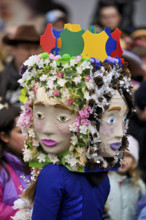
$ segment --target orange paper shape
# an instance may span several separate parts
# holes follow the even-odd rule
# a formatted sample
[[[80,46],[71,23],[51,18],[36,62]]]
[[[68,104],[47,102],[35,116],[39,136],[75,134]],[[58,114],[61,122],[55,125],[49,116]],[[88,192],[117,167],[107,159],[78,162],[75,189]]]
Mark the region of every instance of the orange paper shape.
[[[113,51],[110,56],[113,57],[121,57],[123,53],[123,51],[121,47],[120,42],[121,31],[117,28],[116,28],[114,32],[111,33],[112,37],[117,41],[116,50]]]
[[[98,59],[102,62],[103,62],[108,56],[106,52],[106,43],[109,37],[106,33],[107,32],[103,31],[100,33],[97,34],[91,33],[88,29],[82,36],[84,40],[84,49],[81,55],[85,60],[86,57]]]
[[[53,48],[55,48],[56,44],[56,39],[53,34],[52,31],[52,24],[47,24],[47,26],[44,34],[42,36],[41,34],[40,40],[40,44],[42,47],[44,51],[45,52],[50,53]]]

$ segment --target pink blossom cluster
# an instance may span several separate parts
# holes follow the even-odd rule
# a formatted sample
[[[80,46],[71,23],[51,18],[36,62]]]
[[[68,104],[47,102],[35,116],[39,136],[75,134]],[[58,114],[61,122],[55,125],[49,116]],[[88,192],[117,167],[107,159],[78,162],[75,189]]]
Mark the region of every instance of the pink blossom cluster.
[[[90,106],[86,106],[83,110],[79,111],[79,115],[76,119],[75,124],[79,132],[79,129],[80,125],[89,125],[90,124],[90,120],[88,120],[89,116],[92,112],[92,110]]]
[[[32,109],[30,106],[31,102],[32,101],[28,100],[25,105],[26,108],[24,112],[22,113],[21,114],[17,123],[17,125],[24,129],[25,129],[31,125],[32,123],[33,114]]]

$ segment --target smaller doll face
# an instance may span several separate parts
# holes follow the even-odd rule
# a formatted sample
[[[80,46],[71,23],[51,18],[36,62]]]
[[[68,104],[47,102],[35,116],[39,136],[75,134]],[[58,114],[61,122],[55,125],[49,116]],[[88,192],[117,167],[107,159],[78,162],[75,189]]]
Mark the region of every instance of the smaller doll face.
[[[126,118],[127,112],[128,114],[128,109],[127,105],[124,100],[121,96],[117,90],[116,93],[112,98],[110,102],[110,106],[108,110],[104,112],[99,132],[100,137],[101,141],[100,145],[101,149],[101,155],[104,157],[114,157],[119,149],[121,145],[121,141],[124,134],[124,125]]]
[[[71,115],[69,111],[65,106],[61,105],[45,105],[39,102],[38,104],[37,101],[34,105],[33,111],[34,123],[34,128],[40,143],[43,149],[46,153],[60,154],[65,152],[69,149],[70,145],[70,141],[71,135],[69,129],[69,125],[71,125],[74,123],[77,116],[76,114]]]

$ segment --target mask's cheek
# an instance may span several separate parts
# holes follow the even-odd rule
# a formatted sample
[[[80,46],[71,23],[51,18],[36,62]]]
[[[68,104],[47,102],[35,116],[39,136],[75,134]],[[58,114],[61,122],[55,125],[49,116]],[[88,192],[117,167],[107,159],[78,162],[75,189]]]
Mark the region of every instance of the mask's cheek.
[[[70,136],[69,125],[70,124],[66,124],[60,123],[62,124],[58,124],[56,127],[57,130],[58,128],[59,133],[62,135],[68,137],[66,136]]]
[[[42,120],[34,120],[34,128],[36,132],[37,133],[41,133],[43,131],[44,123]]]

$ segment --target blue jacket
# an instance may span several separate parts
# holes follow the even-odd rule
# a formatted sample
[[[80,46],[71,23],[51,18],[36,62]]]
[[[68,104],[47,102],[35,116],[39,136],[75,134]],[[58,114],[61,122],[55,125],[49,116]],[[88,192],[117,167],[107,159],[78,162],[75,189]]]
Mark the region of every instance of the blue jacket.
[[[102,217],[104,209],[104,206],[108,196],[110,188],[108,176],[106,176],[99,186],[94,185],[90,183],[85,174],[83,173],[70,172],[67,168],[61,165],[49,164],[43,168],[39,175],[36,190],[34,205],[32,217],[32,220],[100,220]]]

